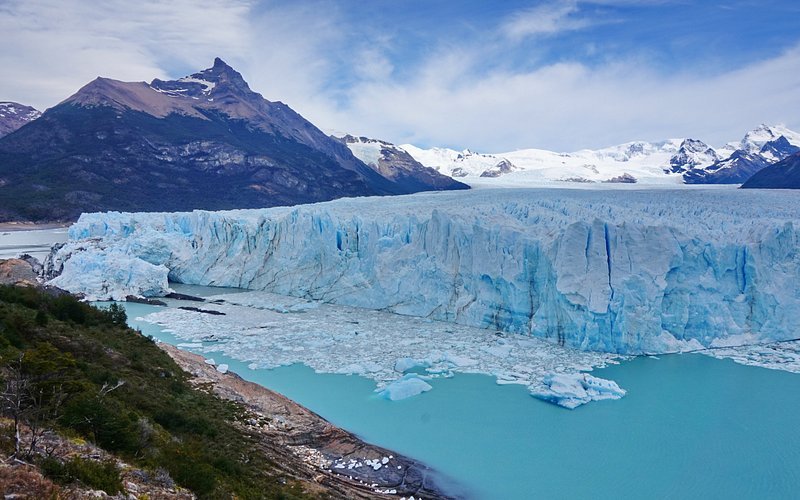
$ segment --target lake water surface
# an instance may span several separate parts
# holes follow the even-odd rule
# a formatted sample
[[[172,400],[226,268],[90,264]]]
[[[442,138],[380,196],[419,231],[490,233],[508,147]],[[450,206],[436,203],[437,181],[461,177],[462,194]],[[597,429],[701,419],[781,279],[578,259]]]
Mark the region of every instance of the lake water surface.
[[[532,398],[523,386],[498,386],[490,376],[459,374],[452,378],[431,380],[434,390],[406,400],[388,401],[375,396],[373,381],[355,376],[319,374],[300,364],[269,370],[251,370],[243,363],[214,352],[215,361],[227,364],[244,378],[276,390],[365,439],[423,461],[459,484],[470,497],[479,499],[584,498],[796,498],[800,487],[800,434],[796,430],[800,406],[800,375],[748,366],[695,354],[636,359],[594,372],[599,376],[617,381],[629,394],[619,401],[595,402],[571,411]],[[127,303],[130,324],[163,341],[179,344],[178,340],[155,325],[134,319],[159,309],[155,306]]]

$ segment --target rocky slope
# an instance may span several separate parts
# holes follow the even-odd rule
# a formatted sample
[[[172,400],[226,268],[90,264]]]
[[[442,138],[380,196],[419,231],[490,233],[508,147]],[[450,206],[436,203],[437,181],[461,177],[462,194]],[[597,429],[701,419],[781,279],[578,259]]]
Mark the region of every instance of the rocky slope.
[[[263,449],[278,462],[285,464],[286,472],[302,480],[310,480],[319,485],[319,491],[347,498],[370,498],[386,496],[413,496],[432,499],[446,498],[433,482],[431,471],[419,463],[390,451],[364,442],[352,434],[331,424],[315,413],[279,394],[256,384],[242,379],[234,373],[222,373],[206,362],[203,357],[165,344],[159,344],[179,366],[193,377],[192,383],[199,387],[212,387],[215,394],[224,399],[243,404],[252,412],[253,418],[244,422],[244,426],[259,436]]]
[[[41,114],[39,111],[32,107],[13,102],[0,102],[0,137],[5,136],[15,131],[24,125],[38,118]]]
[[[781,188],[796,189],[800,189],[800,153],[796,153],[781,161],[765,168],[754,175],[742,185],[742,188],[767,188],[776,189]]]
[[[98,78],[18,132],[0,140],[0,220],[74,220],[81,212],[112,210],[169,210],[245,208],[298,204],[349,196],[400,194],[438,187],[419,180],[407,185],[400,179],[387,179],[358,160],[344,144],[329,137],[282,102],[270,102],[251,89],[239,73],[218,58],[212,67],[176,81],[126,82]]]
[[[352,152],[355,156],[381,175],[405,186],[413,187],[417,190],[440,190],[469,189],[469,186],[439,172],[432,168],[424,166],[403,149],[388,142],[381,140],[346,135],[340,139]]]

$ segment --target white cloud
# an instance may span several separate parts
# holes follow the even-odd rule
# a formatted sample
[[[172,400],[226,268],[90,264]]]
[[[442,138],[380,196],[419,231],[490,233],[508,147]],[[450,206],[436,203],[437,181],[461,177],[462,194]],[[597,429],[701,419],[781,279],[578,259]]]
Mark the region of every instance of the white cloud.
[[[0,81],[0,93],[3,99],[17,100],[42,108],[54,105],[97,76],[105,76],[125,80],[145,80],[168,76],[163,68],[176,62],[193,67],[207,67],[217,53],[243,53],[248,43],[240,28],[247,25],[247,15],[252,3],[247,0],[174,0],[167,2],[152,0],[129,2],[125,0],[85,1],[44,0],[9,0],[0,5],[0,37],[3,49],[0,53],[0,64],[5,75]]]
[[[507,37],[516,41],[529,37],[538,36],[553,35],[558,33],[586,28],[592,24],[589,19],[574,16],[580,11],[576,1],[558,1],[548,4],[544,4],[520,11],[514,14],[501,28],[502,33]]]
[[[785,123],[791,127],[800,127],[797,112],[800,108],[800,45],[777,57],[730,72],[710,77],[683,73],[665,76],[654,71],[638,60],[622,61],[599,68],[590,68],[578,63],[558,63],[524,73],[497,72],[481,78],[472,77],[468,67],[460,77],[451,73],[440,81],[430,75],[441,66],[452,68],[448,61],[430,60],[418,79],[405,85],[369,83],[354,88],[352,104],[340,116],[339,128],[348,127],[355,132],[380,136],[394,141],[463,147],[495,152],[518,148],[537,147],[568,151],[586,147],[600,147],[633,140],[658,140],[671,137],[692,136],[717,144],[740,138],[745,131],[761,123]]]
[[[56,104],[98,75],[127,80],[175,77],[210,66],[213,56],[220,56],[241,72],[255,90],[271,100],[282,100],[322,128],[341,130],[399,142],[464,147],[493,152],[526,147],[572,150],[585,147],[599,147],[636,139],[655,140],[677,136],[693,136],[716,144],[735,139],[761,122],[781,122],[800,129],[800,46],[761,62],[722,74],[660,73],[645,59],[619,60],[596,67],[567,61],[523,70],[505,65],[503,57],[514,36],[540,36],[581,25],[581,13],[571,1],[530,23],[531,10],[465,43],[438,42],[413,66],[391,59],[393,39],[372,33],[366,37],[329,3],[268,3],[245,0],[141,0],[136,3],[119,0],[98,3],[80,0],[7,0],[0,4],[0,63],[4,78],[0,78],[0,99],[15,100],[42,108]],[[593,0],[592,4],[627,2],[631,0]]]

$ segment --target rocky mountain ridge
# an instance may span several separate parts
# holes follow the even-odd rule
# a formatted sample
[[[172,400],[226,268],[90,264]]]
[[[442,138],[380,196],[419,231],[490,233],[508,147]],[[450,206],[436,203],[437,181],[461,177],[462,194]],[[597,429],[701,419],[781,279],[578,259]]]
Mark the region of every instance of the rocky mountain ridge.
[[[70,221],[83,212],[115,210],[130,211],[166,211],[202,209],[250,208],[316,202],[342,197],[403,194],[430,189],[446,189],[452,181],[434,172],[426,178],[406,183],[406,177],[387,178],[358,160],[342,142],[332,139],[284,103],[269,101],[250,89],[242,75],[218,58],[210,68],[174,81],[125,82],[99,77],[15,133],[0,140],[0,220]]]

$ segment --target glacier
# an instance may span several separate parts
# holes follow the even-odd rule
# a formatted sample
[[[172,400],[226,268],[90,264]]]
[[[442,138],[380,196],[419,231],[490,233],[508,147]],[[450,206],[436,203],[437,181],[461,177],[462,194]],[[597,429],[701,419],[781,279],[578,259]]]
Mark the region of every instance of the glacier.
[[[429,193],[398,197],[355,198],[301,206],[218,212],[84,214],[69,230],[69,242],[50,256],[46,265],[55,276],[51,284],[97,299],[121,299],[128,295],[162,295],[168,291],[167,281],[250,289],[532,336],[579,349],[625,354],[665,353],[701,349],[729,338],[746,337],[758,342],[795,339],[800,331],[800,260],[795,222],[800,220],[800,206],[795,193],[723,188],[640,189],[620,187],[611,189],[485,189],[456,193]],[[117,266],[125,272],[105,272]]]

